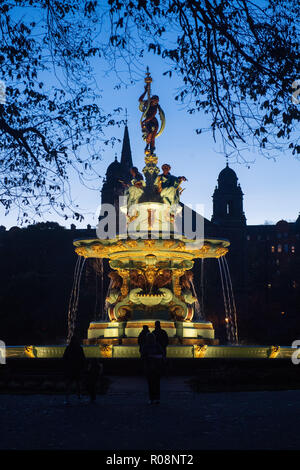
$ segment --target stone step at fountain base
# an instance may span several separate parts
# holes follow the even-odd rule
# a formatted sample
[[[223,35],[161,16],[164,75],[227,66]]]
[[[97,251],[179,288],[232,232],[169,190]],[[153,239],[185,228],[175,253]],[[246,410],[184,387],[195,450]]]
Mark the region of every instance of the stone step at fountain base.
[[[98,345],[102,344],[121,345],[138,345],[138,337],[112,338],[106,337],[104,338],[100,338],[84,339],[83,342],[84,345]],[[185,338],[173,337],[169,339],[169,345],[218,345],[220,340],[216,339],[192,338]]]
[[[144,325],[147,325],[150,331],[154,331],[155,323],[158,319],[143,319],[141,320],[132,320],[121,322],[112,322],[96,321],[90,323],[88,331],[88,338],[84,340],[84,344],[89,345],[98,344],[125,345],[138,345],[138,337],[141,332]],[[214,331],[212,323],[208,321],[188,322],[177,321],[159,320],[162,329],[166,331],[168,335],[170,345],[216,345],[220,343],[214,336]]]

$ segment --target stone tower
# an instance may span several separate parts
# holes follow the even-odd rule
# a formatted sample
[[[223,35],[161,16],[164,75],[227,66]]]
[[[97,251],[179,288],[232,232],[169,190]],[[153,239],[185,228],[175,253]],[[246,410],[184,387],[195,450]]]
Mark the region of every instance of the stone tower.
[[[218,179],[218,184],[213,195],[213,211],[212,222],[223,227],[240,227],[246,225],[246,218],[243,209],[243,195],[236,173],[231,169],[227,163],[225,168],[220,173]]]

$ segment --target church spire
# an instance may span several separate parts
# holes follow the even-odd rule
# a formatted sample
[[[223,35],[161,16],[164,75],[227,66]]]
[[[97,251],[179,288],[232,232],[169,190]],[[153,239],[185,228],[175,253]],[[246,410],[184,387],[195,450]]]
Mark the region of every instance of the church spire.
[[[121,156],[121,162],[120,162],[123,169],[127,172],[129,172],[130,168],[133,166],[131,150],[127,122],[127,115],[126,118],[126,122],[124,132],[123,142]]]

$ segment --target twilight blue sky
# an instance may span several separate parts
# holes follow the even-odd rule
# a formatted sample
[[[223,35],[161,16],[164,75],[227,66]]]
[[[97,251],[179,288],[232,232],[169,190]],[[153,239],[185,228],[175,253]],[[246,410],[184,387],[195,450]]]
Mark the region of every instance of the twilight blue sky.
[[[97,84],[102,91],[102,98],[98,103],[106,111],[119,107],[128,109],[128,124],[134,165],[142,169],[144,165],[144,142],[142,141],[139,122],[141,114],[138,109],[138,99],[144,88],[143,70],[148,64],[153,78],[152,91],[160,96],[160,103],[166,114],[166,130],[157,141],[156,152],[160,165],[166,162],[171,164],[173,174],[186,176],[189,181],[183,184],[185,188],[181,199],[186,204],[204,204],[204,216],[210,219],[212,214],[212,196],[218,175],[226,162],[221,141],[215,144],[211,133],[196,134],[195,129],[203,123],[206,128],[209,124],[209,117],[201,113],[189,115],[181,104],[174,100],[176,90],[181,84],[180,79],[175,77],[171,78],[162,75],[166,68],[159,57],[148,56],[141,64],[141,70],[137,74],[141,79],[134,84],[116,91],[117,80],[113,72],[106,73],[107,64],[95,63]],[[296,219],[300,210],[300,198],[299,179],[300,161],[288,155],[281,154],[276,161],[267,159],[249,148],[248,159],[254,163],[246,164],[229,161],[231,166],[236,172],[244,194],[244,209],[248,224],[262,224],[266,221],[276,222],[282,218],[292,222]],[[77,176],[72,174],[70,180],[73,198],[86,215],[83,223],[73,223],[83,227],[90,223],[93,227],[96,223],[94,215],[100,202],[100,194],[101,180],[96,180],[91,184],[95,189],[89,189],[79,184]],[[107,166],[113,161],[116,152],[120,159],[121,142],[113,148],[106,147],[101,161],[95,164],[96,172],[104,177]],[[18,225],[17,212],[13,211],[7,216],[0,210],[0,223],[8,228],[14,225]],[[44,218],[36,221],[54,220],[68,227],[73,221],[66,221],[53,213],[45,213]],[[109,129],[108,136],[123,137],[124,127]],[[128,79],[124,71],[124,78]]]

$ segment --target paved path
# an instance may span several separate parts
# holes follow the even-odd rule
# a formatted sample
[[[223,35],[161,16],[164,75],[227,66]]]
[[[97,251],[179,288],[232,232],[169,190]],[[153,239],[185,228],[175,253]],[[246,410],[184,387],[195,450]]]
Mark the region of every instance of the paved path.
[[[160,405],[147,405],[146,384],[142,378],[112,377],[113,383],[108,394],[104,396],[99,396],[97,404],[79,403],[76,397],[72,397],[70,406],[63,406],[64,397],[60,395],[0,395],[0,449],[105,449],[109,450],[140,449],[171,450],[210,449],[300,449],[299,425],[300,419],[300,391],[207,393],[197,394],[190,391],[183,378],[176,377],[162,379],[162,399]]]

